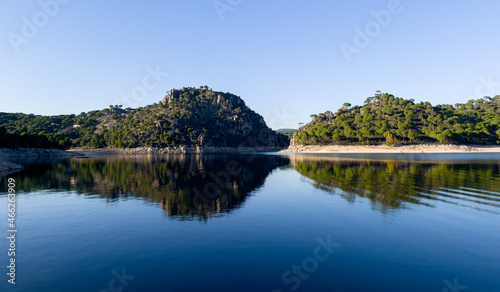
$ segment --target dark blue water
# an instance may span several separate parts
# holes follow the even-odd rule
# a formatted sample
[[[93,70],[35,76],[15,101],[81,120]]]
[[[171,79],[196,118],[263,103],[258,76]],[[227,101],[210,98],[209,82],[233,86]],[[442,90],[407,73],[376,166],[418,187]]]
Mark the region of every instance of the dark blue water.
[[[0,207],[7,209],[6,178],[15,178],[17,193],[16,285],[7,284],[7,268],[3,268],[0,286],[2,291],[320,291],[500,291],[500,156],[418,157],[334,157],[255,155],[186,155],[180,156],[78,159],[30,164],[21,172],[4,177],[0,186]],[[0,254],[2,266],[8,266],[7,217],[3,215]]]

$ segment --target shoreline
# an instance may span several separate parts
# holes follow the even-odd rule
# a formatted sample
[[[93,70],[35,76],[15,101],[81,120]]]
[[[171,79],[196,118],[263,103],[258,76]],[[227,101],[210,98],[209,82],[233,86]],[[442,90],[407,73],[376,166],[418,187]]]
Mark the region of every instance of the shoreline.
[[[68,158],[80,156],[120,155],[133,155],[156,154],[188,154],[211,153],[233,153],[256,152],[277,152],[284,149],[280,147],[241,147],[237,148],[229,147],[172,147],[158,148],[148,147],[126,148],[98,148],[94,149],[76,148],[66,150],[56,149],[28,148],[20,148],[16,149],[4,148],[0,148],[0,162],[2,158],[25,158],[48,157],[68,157]]]
[[[280,153],[294,153],[307,154],[334,153],[343,154],[384,153],[440,153],[500,153],[500,146],[490,145],[486,146],[480,145],[438,145],[422,144],[420,145],[413,145],[393,146],[379,145],[373,146],[369,145],[365,146],[359,145],[344,146],[340,145],[307,145],[291,146],[287,149],[278,152]]]
[[[291,146],[286,149],[278,147],[241,147],[237,148],[229,147],[172,147],[158,148],[148,147],[126,148],[113,148],[91,149],[76,148],[67,150],[55,149],[25,148],[12,149],[6,148],[0,148],[0,163],[5,163],[2,158],[21,158],[54,157],[88,157],[108,155],[151,155],[174,154],[211,154],[234,153],[257,152],[270,152],[294,154],[354,154],[399,153],[399,154],[410,153],[500,153],[500,146],[492,145],[441,145],[421,144],[419,145],[387,146],[385,145],[297,145]]]
[[[231,147],[184,147],[172,147],[158,148],[148,147],[126,148],[114,148],[92,149],[83,149],[79,148],[75,149],[69,149],[68,152],[76,152],[80,154],[74,156],[83,156],[87,157],[107,155],[151,155],[174,154],[213,154],[234,153],[257,152],[277,152],[284,149],[280,147],[241,147],[237,148]]]
[[[0,148],[0,177],[10,174],[18,172],[24,169],[24,166],[13,162],[8,160],[18,161],[15,160],[20,159],[44,158],[53,157],[66,157],[70,158],[78,155],[78,153],[73,153],[58,149],[25,148],[12,149],[8,148]]]
[[[18,158],[41,157],[72,157],[78,155],[78,153],[59,149],[55,149],[33,148],[19,148],[15,149],[5,148],[0,148],[0,159],[3,157],[14,158]]]

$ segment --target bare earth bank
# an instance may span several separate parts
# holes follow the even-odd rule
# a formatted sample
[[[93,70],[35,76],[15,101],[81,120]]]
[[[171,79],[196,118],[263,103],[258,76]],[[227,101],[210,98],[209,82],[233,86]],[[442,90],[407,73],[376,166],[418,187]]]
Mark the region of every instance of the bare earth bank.
[[[473,152],[492,153],[500,153],[500,146],[477,146],[455,145],[432,145],[424,144],[422,145],[416,145],[394,146],[392,147],[384,145],[370,146],[349,146],[331,145],[327,146],[317,145],[297,145],[291,146],[287,149],[279,151],[283,153],[469,153]]]
[[[19,171],[23,169],[23,166],[18,164],[7,161],[4,161],[4,158],[25,158],[48,157],[70,157],[75,156],[80,154],[76,152],[68,152],[63,150],[55,149],[49,149],[27,148],[12,149],[4,148],[0,148],[0,176]]]
[[[142,155],[149,154],[153,155],[162,154],[168,154],[209,153],[232,153],[255,152],[275,152],[280,150],[283,148],[269,147],[242,147],[238,148],[226,147],[184,147],[173,147],[157,148],[149,147],[127,148],[115,148],[93,149],[72,149],[67,152],[77,152],[81,155],[87,156],[114,155]]]
[[[283,149],[282,148],[272,147],[242,147],[238,148],[226,147],[182,147],[175,147],[157,148],[149,147],[127,148],[114,148],[92,149],[84,149],[80,148],[67,150],[51,149],[25,148],[14,149],[0,148],[0,161],[2,161],[2,157],[15,158],[23,158],[28,157],[32,158],[41,157],[64,157],[87,156],[114,155],[133,155],[156,154],[175,154],[198,153],[231,153],[254,152],[275,152]]]
[[[57,149],[52,149],[30,148],[20,148],[16,149],[0,148],[0,158],[3,157],[70,157],[80,155],[76,152],[71,152],[63,150]]]

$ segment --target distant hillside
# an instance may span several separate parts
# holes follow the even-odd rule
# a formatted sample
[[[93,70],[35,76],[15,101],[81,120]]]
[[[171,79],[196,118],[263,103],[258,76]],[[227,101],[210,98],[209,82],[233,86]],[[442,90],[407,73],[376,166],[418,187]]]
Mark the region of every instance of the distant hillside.
[[[33,140],[43,140],[44,145],[57,146],[62,148],[81,147],[103,148],[108,146],[117,147],[138,147],[142,146],[159,147],[191,146],[212,147],[287,147],[289,142],[285,135],[278,134],[267,127],[262,117],[247,107],[241,98],[233,94],[212,91],[206,87],[194,88],[186,88],[170,91],[163,101],[159,103],[135,109],[128,108],[124,109],[118,105],[99,111],[93,111],[76,115],[42,116],[13,113],[0,113],[0,127],[4,127],[11,137],[33,136]],[[19,143],[31,146],[30,142],[25,140]]]
[[[287,136],[290,139],[292,139],[293,135],[297,130],[298,129],[287,129],[283,128],[285,129],[277,129],[276,132]]]
[[[490,144],[500,144],[500,96],[488,97],[476,100],[471,100],[464,104],[446,105],[432,105],[428,102],[415,103],[414,101],[396,97],[390,94],[377,92],[374,96],[368,98],[363,106],[352,106],[348,102],[335,113],[329,111],[316,115],[312,115],[313,119],[310,123],[300,128],[294,137],[294,143],[306,145],[321,144],[360,144],[364,145],[385,143],[389,145],[419,143]]]

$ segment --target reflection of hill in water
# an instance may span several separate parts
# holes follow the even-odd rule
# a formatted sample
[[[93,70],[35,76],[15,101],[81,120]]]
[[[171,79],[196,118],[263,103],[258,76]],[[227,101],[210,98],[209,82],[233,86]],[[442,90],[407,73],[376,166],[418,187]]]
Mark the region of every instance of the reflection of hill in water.
[[[348,201],[353,202],[359,197],[366,197],[374,203],[374,207],[383,210],[390,208],[399,208],[404,207],[404,202],[434,206],[438,201],[493,213],[500,213],[500,180],[499,171],[500,161],[480,163],[476,162],[460,163],[455,164],[443,162],[428,163],[392,160],[371,160],[307,156],[291,156],[291,164],[300,174],[313,180],[313,186],[340,195]]]
[[[373,202],[373,207],[382,211],[393,208],[404,208],[408,203],[435,206],[439,203],[452,204],[493,213],[500,213],[500,161],[491,161],[456,163],[449,161],[436,161],[372,160],[356,158],[340,158],[320,156],[208,155],[196,155],[145,156],[127,157],[106,157],[46,162],[42,164],[27,165],[24,171],[10,176],[14,178],[22,191],[53,190],[75,191],[82,194],[97,195],[110,201],[127,196],[144,198],[160,205],[169,217],[181,220],[205,219],[223,214],[240,207],[250,193],[264,184],[266,178],[274,169],[291,164],[300,174],[312,180],[312,186],[343,197],[350,203],[361,197],[367,198]]]
[[[247,155],[171,155],[152,157],[141,156],[135,157],[108,157],[81,159],[72,159],[68,161],[28,167],[17,178],[24,191],[33,191],[43,189],[72,190],[86,194],[96,194],[104,198],[113,200],[121,196],[129,196],[140,197],[159,203],[169,216],[184,220],[190,220],[196,218],[203,220],[217,214],[225,213],[239,207],[250,193],[261,186],[271,171],[278,167],[289,164],[288,159],[275,156]]]

